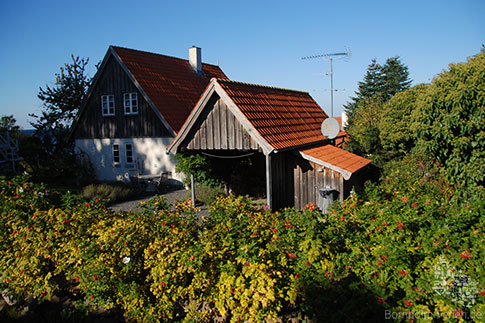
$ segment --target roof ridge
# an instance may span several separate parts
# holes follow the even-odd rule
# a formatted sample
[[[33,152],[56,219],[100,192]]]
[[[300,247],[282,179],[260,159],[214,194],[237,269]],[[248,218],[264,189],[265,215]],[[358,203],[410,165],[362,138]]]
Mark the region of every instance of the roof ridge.
[[[230,79],[224,79],[216,78],[217,82],[221,81],[227,83],[233,83],[245,85],[254,86],[264,88],[280,90],[306,94],[310,95],[309,92],[300,90],[291,89],[279,87],[253,83],[238,81]]]
[[[120,46],[112,45],[108,46],[116,51],[116,48],[142,53],[154,55],[161,56],[165,57],[179,60],[187,62],[190,60],[182,58],[154,52],[143,50],[136,49]],[[220,67],[219,65],[207,63],[202,62],[203,65],[208,65],[213,66]]]

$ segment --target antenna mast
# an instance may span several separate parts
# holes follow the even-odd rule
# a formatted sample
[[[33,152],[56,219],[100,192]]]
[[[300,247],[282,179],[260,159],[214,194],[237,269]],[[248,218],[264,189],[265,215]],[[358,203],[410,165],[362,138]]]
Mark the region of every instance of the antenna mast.
[[[333,60],[333,57],[350,56],[350,51],[348,51],[344,53],[336,53],[324,54],[316,55],[312,56],[302,57],[303,60],[309,59],[326,58],[328,57],[330,61],[330,71],[329,75],[330,75],[331,88],[330,93],[331,91],[331,116],[333,119],[333,91],[334,93],[333,86],[333,68],[332,64]]]

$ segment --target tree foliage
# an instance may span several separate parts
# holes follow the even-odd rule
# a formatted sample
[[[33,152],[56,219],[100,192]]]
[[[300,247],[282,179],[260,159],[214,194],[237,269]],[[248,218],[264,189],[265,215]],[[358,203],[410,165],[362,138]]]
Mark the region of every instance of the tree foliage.
[[[391,152],[393,157],[402,156],[411,150],[415,143],[415,133],[411,128],[411,116],[417,105],[417,101],[420,100],[426,90],[427,86],[423,84],[419,84],[409,89],[396,94],[387,102],[383,105],[379,122],[380,136],[380,142],[383,149]]]
[[[3,115],[0,119],[0,134],[4,134],[7,132],[13,133],[17,133],[20,129],[20,127],[16,124],[16,120],[13,115]]]
[[[349,135],[349,140],[346,147],[350,151],[360,155],[371,156],[375,162],[382,158],[381,149],[379,120],[381,116],[384,104],[392,98],[395,94],[408,88],[410,84],[408,68],[400,60],[398,56],[387,59],[384,65],[378,64],[375,59],[371,62],[365,75],[364,80],[359,82],[358,89],[355,96],[345,107],[348,117],[348,123],[346,130]]]
[[[55,74],[56,80],[53,86],[41,87],[37,97],[43,101],[43,110],[41,115],[29,114],[36,120],[30,124],[36,129],[35,135],[23,144],[23,156],[25,160],[25,168],[37,178],[49,182],[53,181],[78,178],[82,176],[87,178],[92,175],[93,169],[85,159],[80,162],[74,151],[73,143],[68,137],[69,129],[86,95],[92,79],[86,73],[86,67],[89,60],[71,55],[72,62],[65,64],[60,68],[60,72]]]
[[[41,116],[30,115],[38,120],[31,124],[38,130],[55,130],[68,128],[72,123],[83,101],[92,79],[86,73],[86,69],[89,59],[79,58],[71,55],[72,63],[66,63],[60,69],[60,73],[55,73],[56,81],[53,87],[46,85],[44,90],[41,86],[38,97],[43,103],[43,110]]]
[[[412,127],[417,136],[417,148],[421,151],[434,157],[442,172],[450,183],[461,183],[467,185],[484,184],[485,176],[485,51],[471,58],[465,63],[451,64],[448,71],[442,73],[433,79],[432,83],[427,89],[414,112]]]

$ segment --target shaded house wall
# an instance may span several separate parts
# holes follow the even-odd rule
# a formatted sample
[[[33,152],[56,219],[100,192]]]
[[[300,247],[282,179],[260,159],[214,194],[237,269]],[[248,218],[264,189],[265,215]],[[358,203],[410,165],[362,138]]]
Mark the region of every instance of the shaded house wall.
[[[133,83],[133,82],[115,59],[111,56],[108,60],[86,104],[86,108],[83,112],[82,118],[79,118],[77,126],[74,133],[75,139],[100,138],[119,138],[142,137],[170,137],[170,133],[163,124]],[[138,114],[130,115],[126,115],[123,110],[123,93],[138,93]],[[101,95],[114,95],[115,105],[115,116],[103,116],[101,108]]]
[[[88,155],[96,171],[97,179],[104,181],[129,181],[129,176],[138,173],[158,174],[164,171],[175,173],[175,163],[172,156],[168,156],[165,152],[173,137],[167,129],[117,61],[111,56],[107,61],[99,78],[95,84],[75,128],[73,133],[77,150],[81,151]],[[123,93],[137,93],[138,105],[138,114],[130,115],[125,114],[123,108]],[[115,116],[102,116],[101,95],[113,95],[115,102]],[[126,163],[126,144],[132,145],[133,149],[134,163]],[[113,144],[119,145],[120,155],[120,163],[114,164],[113,159]]]

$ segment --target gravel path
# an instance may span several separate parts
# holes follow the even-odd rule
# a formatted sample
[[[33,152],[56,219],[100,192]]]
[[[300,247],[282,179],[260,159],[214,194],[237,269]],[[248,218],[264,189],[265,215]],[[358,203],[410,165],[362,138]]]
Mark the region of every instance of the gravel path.
[[[147,200],[151,199],[156,193],[145,193],[144,195],[137,198],[133,200],[114,204],[110,206],[110,209],[117,211],[127,211],[132,210],[136,211],[140,203]],[[167,202],[170,204],[174,204],[178,200],[182,200],[190,197],[190,191],[183,189],[177,189],[162,195],[166,197]]]

